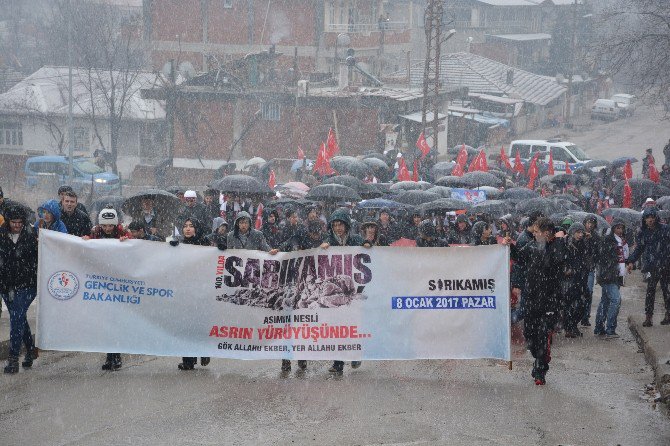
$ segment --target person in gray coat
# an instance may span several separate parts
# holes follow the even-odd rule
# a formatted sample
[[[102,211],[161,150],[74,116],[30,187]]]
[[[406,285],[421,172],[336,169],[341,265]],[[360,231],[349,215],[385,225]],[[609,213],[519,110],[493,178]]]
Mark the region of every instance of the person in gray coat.
[[[252,228],[252,220],[250,214],[245,211],[239,211],[235,220],[233,230],[227,234],[227,249],[238,249],[257,250],[267,252],[273,255],[279,251],[276,249],[272,249],[268,244],[262,232]]]

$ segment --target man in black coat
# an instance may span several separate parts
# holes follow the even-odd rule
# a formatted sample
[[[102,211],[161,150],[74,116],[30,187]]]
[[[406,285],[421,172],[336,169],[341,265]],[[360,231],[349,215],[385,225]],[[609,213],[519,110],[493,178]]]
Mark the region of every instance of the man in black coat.
[[[91,234],[92,223],[88,215],[77,207],[78,201],[78,195],[73,191],[65,191],[61,201],[61,220],[66,226],[68,234],[80,237],[87,236]]]
[[[623,220],[614,219],[608,232],[602,239],[597,257],[597,281],[602,290],[601,300],[597,310],[594,330],[594,334],[598,336],[606,336],[610,338],[616,338],[617,318],[621,302],[620,287],[623,283],[626,272],[625,264],[629,251],[625,236],[625,224]]]
[[[569,338],[574,338],[582,336],[577,326],[583,315],[583,298],[586,293],[589,266],[587,264],[586,260],[585,226],[581,223],[575,222],[569,228],[566,240],[566,254],[564,272],[564,299],[565,297],[564,318],[565,336]]]
[[[595,281],[595,272],[598,254],[600,247],[600,237],[597,230],[597,220],[595,216],[589,214],[582,222],[585,229],[584,242],[586,247],[585,254],[585,259],[588,271],[587,280],[585,291],[583,309],[581,320],[582,326],[590,326],[590,316],[592,304],[593,289]]]
[[[519,296],[519,305],[517,310],[512,312],[512,323],[518,322],[524,318],[524,303],[526,291],[526,274],[528,259],[523,249],[527,244],[535,241],[536,222],[544,215],[539,212],[535,212],[530,214],[526,223],[526,227],[517,237],[516,242],[512,251],[514,263],[511,269],[510,281],[513,293]]]
[[[562,304],[561,300],[560,283],[563,270],[565,255],[565,245],[561,233],[555,233],[555,226],[549,219],[542,217],[534,221],[534,240],[527,243],[519,249],[519,255],[526,259],[526,269],[524,294],[525,314],[524,335],[529,349],[535,360],[532,375],[535,380],[536,385],[545,385],[545,377],[551,360],[550,349],[552,331],[557,321]]]
[[[24,209],[17,207],[6,208],[4,215],[7,221],[4,228],[0,228],[0,293],[9,311],[10,317],[10,340],[8,361],[3,373],[12,374],[17,373],[19,369],[18,360],[22,344],[26,346],[26,355],[22,365],[25,369],[31,367],[33,362],[37,355],[27,317],[27,311],[36,295],[37,289],[38,244],[36,235],[31,226],[26,223],[27,216]]]

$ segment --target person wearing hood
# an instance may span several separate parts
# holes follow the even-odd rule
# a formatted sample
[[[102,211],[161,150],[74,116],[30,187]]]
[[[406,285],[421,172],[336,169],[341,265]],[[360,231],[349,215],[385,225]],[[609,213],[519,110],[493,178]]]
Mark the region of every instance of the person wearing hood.
[[[349,210],[345,208],[337,208],[331,215],[329,221],[329,233],[327,241],[321,244],[321,248],[326,249],[331,246],[364,246],[364,241],[360,236],[351,232],[351,218],[349,214]],[[343,373],[344,361],[335,361],[328,372],[340,375]],[[351,367],[356,368],[360,367],[362,361],[351,361]]]
[[[516,232],[511,222],[511,215],[506,215],[497,220],[497,228],[498,230],[497,235],[502,238],[509,237],[512,239],[516,239],[518,234]]]
[[[172,238],[169,242],[171,246],[176,247],[181,243],[186,245],[205,246],[210,246],[210,242],[205,235],[205,231],[202,223],[196,219],[188,217],[184,222],[181,228],[180,227],[181,236]],[[178,368],[183,371],[194,370],[194,367],[197,362],[197,357],[182,357],[182,362],[178,364]],[[201,357],[201,366],[207,366],[210,362],[210,357]]]
[[[602,290],[601,300],[597,310],[594,330],[594,334],[598,336],[605,336],[609,338],[616,338],[617,319],[621,303],[620,288],[623,284],[626,273],[626,260],[629,254],[629,248],[625,238],[625,222],[620,219],[614,219],[609,230],[604,236],[600,244],[596,259],[597,267],[597,281]]]
[[[300,223],[300,218],[297,210],[293,209],[287,209],[285,212],[285,217],[283,221],[280,226],[280,243],[283,243],[295,236],[299,236],[303,231],[303,227]]]
[[[245,211],[238,212],[233,226],[233,230],[228,233],[227,238],[227,249],[238,249],[255,250],[267,252],[273,255],[277,253],[278,249],[269,246],[262,232],[252,228],[252,219],[249,213]]]
[[[212,232],[206,236],[208,241],[211,246],[215,246],[222,250],[227,249],[227,244],[228,224],[225,218],[221,217],[217,217],[213,219],[212,226]]]
[[[265,213],[264,217],[264,221],[261,230],[268,243],[270,247],[276,248],[280,246],[282,242],[281,238],[282,236],[279,223],[280,218],[277,210],[272,210],[268,213]]]
[[[470,244],[471,234],[471,227],[467,218],[466,214],[460,214],[456,217],[456,221],[454,226],[449,232],[447,236],[447,242],[451,245],[465,245]]]
[[[38,234],[39,229],[47,229],[65,233],[67,233],[67,229],[65,225],[61,220],[61,212],[59,202],[55,198],[42,204],[38,209],[38,219],[34,225],[35,232]]]
[[[10,332],[8,361],[3,373],[12,374],[18,373],[19,369],[18,360],[22,344],[26,346],[26,354],[22,366],[27,369],[32,366],[33,360],[37,358],[37,350],[34,345],[31,331],[26,317],[28,309],[36,296],[37,290],[38,244],[36,234],[27,223],[27,213],[20,207],[10,207],[5,210],[6,229],[0,229],[0,295],[8,308],[10,319]]]
[[[119,221],[117,212],[112,208],[105,208],[100,211],[98,218],[99,224],[93,228],[90,235],[82,237],[83,240],[98,239],[117,239],[121,242],[132,238],[131,233],[124,230]],[[107,353],[105,362],[102,366],[102,370],[109,371],[114,371],[120,369],[122,365],[121,353]]]
[[[394,242],[398,240],[401,236],[398,225],[392,218],[389,208],[382,208],[379,214],[379,218],[377,222],[378,226],[378,231],[380,235],[385,237],[389,244]]]
[[[560,288],[565,256],[565,245],[560,232],[556,233],[554,224],[548,218],[535,216],[531,227],[533,231],[533,239],[523,243],[520,248],[517,240],[516,248],[518,257],[524,259],[525,277],[526,282],[523,289],[524,307],[524,335],[528,348],[535,360],[531,375],[535,380],[536,385],[543,385],[547,382],[545,378],[551,361],[550,346],[552,332],[557,322],[562,305]]]
[[[497,240],[492,234],[493,230],[490,224],[484,221],[477,221],[473,226],[471,230],[471,246],[488,245],[493,245],[497,244]]]
[[[588,267],[586,259],[585,228],[583,224],[577,222],[572,224],[568,230],[568,237],[566,238],[565,253],[565,262],[563,283],[564,299],[564,315],[563,324],[565,328],[565,337],[570,338],[582,337],[582,335],[577,326],[583,315],[583,298],[587,284],[588,272]]]
[[[581,326],[590,326],[590,316],[591,312],[593,291],[595,279],[595,271],[597,262],[597,258],[600,247],[600,237],[597,230],[598,224],[597,218],[593,215],[589,215],[584,218],[583,223],[585,230],[584,240],[586,248],[585,253],[585,259],[588,271],[587,281],[584,293],[584,301],[581,322]]]
[[[439,237],[439,234],[435,226],[432,221],[428,220],[424,220],[419,224],[418,233],[418,237],[415,239],[417,247],[447,247],[449,246],[448,242],[443,239]]]
[[[389,243],[385,235],[381,234],[379,231],[379,227],[377,221],[365,221],[361,226],[361,234],[363,238],[363,242],[364,246],[369,245],[369,247],[374,246],[389,246]]]
[[[645,302],[645,314],[646,318],[643,327],[652,327],[656,288],[659,281],[663,297],[666,311],[664,319],[660,322],[662,326],[670,324],[670,292],[669,288],[670,282],[670,231],[667,226],[660,223],[657,208],[645,208],[642,214],[642,225],[637,234],[635,248],[626,262],[628,270],[632,270],[634,264],[641,258],[642,262],[642,273],[649,273]]]
[[[419,226],[422,220],[421,214],[418,210],[411,213],[411,214],[403,232],[404,232],[404,238],[413,240],[417,238],[419,234]]]

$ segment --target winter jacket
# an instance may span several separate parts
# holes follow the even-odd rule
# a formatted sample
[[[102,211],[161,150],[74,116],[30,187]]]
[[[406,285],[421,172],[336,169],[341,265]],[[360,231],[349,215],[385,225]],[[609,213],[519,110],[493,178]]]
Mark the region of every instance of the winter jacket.
[[[638,231],[636,238],[636,246],[626,263],[635,263],[638,259],[642,258],[642,272],[647,272],[665,270],[670,269],[670,230],[667,225],[661,224],[658,216],[658,212],[656,208],[645,208],[642,214],[642,226]],[[648,228],[644,221],[647,216],[652,216],[656,218],[656,224],[653,229]]]
[[[349,213],[346,209],[337,209],[332,213],[328,222],[329,230],[328,243],[332,246],[363,246],[363,238],[351,231],[351,219]],[[339,221],[343,222],[346,228],[346,239],[343,244],[334,234],[332,228],[332,223],[335,221]]]
[[[272,210],[270,213],[265,216],[264,222],[262,228],[262,232],[265,237],[268,244],[273,248],[277,248],[282,242],[281,238],[282,234],[278,223],[279,219],[279,215],[276,210]],[[269,223],[266,218],[272,213],[275,217],[275,223]]]
[[[447,240],[449,244],[456,244],[465,245],[470,244],[471,240],[471,227],[467,219],[464,215],[460,215],[456,218],[456,222],[454,226],[449,232],[447,236]],[[462,231],[459,230],[458,227],[459,222],[464,222],[467,224],[466,228]]]
[[[316,239],[311,238],[306,231],[302,231],[280,245],[279,250],[283,252],[287,252],[311,249],[320,247],[323,243],[328,241],[328,237],[326,234],[322,234]]]
[[[182,235],[180,241],[184,244],[196,245],[205,246],[210,246],[210,243],[205,234],[205,228],[203,227],[203,223],[195,219],[189,219],[195,228],[195,232],[194,236],[186,238]]]
[[[597,269],[596,279],[598,284],[602,285],[607,284],[618,283],[620,279],[619,262],[619,252],[618,243],[614,233],[610,228],[607,233],[602,238],[599,247],[598,255],[596,259]]]
[[[385,237],[385,238],[389,244],[394,242],[398,240],[401,236],[398,224],[394,221],[390,219],[388,226],[384,227],[382,224],[381,220],[377,220],[378,230],[378,234]]]
[[[9,230],[0,229],[0,293],[6,293],[10,290],[22,289],[27,288],[32,289],[36,288],[37,284],[38,244],[36,234],[32,227],[25,224],[19,235],[17,243],[13,242]]]
[[[438,237],[438,234],[436,229],[430,220],[425,220],[420,223],[418,228],[419,236],[415,240],[417,247],[448,247],[449,245],[446,240]]]
[[[565,254],[565,240],[556,237],[553,241],[541,242],[533,240],[526,243],[518,250],[521,257],[525,259],[525,269],[524,304],[527,315],[536,316],[549,312],[558,312],[561,307],[561,299],[560,286],[563,273]]]
[[[565,257],[564,270],[565,278],[571,281],[578,282],[588,275],[589,269],[585,254],[587,247],[583,239],[578,241],[572,237],[568,237],[565,247]]]
[[[482,240],[483,231],[487,224],[486,222],[480,221],[474,224],[471,231],[471,240],[470,244],[474,246],[485,245],[493,245],[497,244],[497,240],[493,235],[489,236],[486,240]]]
[[[38,208],[38,213],[42,210],[46,210],[52,214],[55,220],[47,227],[42,225],[46,224],[41,220],[35,221],[34,228],[36,233],[40,228],[52,230],[64,233],[68,233],[67,229],[65,225],[61,219],[61,213],[60,206],[58,201],[53,199],[46,202],[39,207]]]
[[[262,232],[252,228],[253,221],[248,212],[244,211],[238,212],[233,226],[233,230],[228,233],[227,240],[227,249],[239,249],[256,250],[268,252],[272,249],[268,244]],[[240,220],[245,218],[248,219],[250,223],[250,228],[246,235],[239,234],[239,224]]]
[[[67,229],[68,234],[80,237],[91,234],[92,224],[89,216],[76,208],[75,208],[73,212],[69,214],[61,209],[61,221],[63,222]]]
[[[529,257],[530,251],[524,249],[527,244],[535,242],[535,238],[533,234],[527,230],[524,230],[518,237],[515,244],[510,246],[512,259],[515,262],[512,267],[510,276],[511,286],[514,288],[524,289],[526,282],[527,265],[529,261]]]
[[[114,229],[113,233],[109,235],[105,233],[101,226],[97,225],[92,228],[90,235],[90,239],[118,239],[122,237],[132,238],[132,234],[128,231],[124,229],[122,225],[118,224]]]
[[[594,271],[598,262],[598,254],[599,256],[601,238],[598,234],[597,227],[594,227],[593,231],[590,234],[585,232],[584,240],[585,246],[585,260],[587,267],[588,271]]]
[[[207,210],[204,205],[200,203],[197,203],[192,206],[183,206],[180,210],[175,223],[178,228],[182,228],[185,221],[190,218],[196,220],[200,222],[204,225],[209,225],[212,221],[209,216]]]

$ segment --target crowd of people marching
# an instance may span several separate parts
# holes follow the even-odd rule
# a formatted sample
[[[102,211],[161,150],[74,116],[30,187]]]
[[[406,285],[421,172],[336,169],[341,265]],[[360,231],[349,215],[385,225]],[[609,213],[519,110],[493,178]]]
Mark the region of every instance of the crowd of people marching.
[[[23,345],[26,353],[21,364],[25,369],[31,367],[38,354],[27,319],[27,311],[37,292],[37,257],[39,230],[53,230],[88,239],[137,239],[217,247],[222,250],[231,249],[261,250],[271,253],[337,246],[390,246],[404,240],[421,247],[447,247],[451,245],[509,245],[512,263],[511,278],[512,322],[524,321],[524,337],[535,360],[532,375],[537,385],[544,384],[549,362],[552,334],[563,332],[567,338],[581,337],[583,328],[593,326],[593,333],[600,338],[617,338],[617,317],[621,303],[620,289],[633,266],[640,266],[647,282],[644,326],[652,326],[656,287],[660,282],[666,313],[660,324],[670,325],[670,232],[652,202],[643,208],[642,219],[635,227],[621,219],[614,218],[608,227],[602,227],[593,213],[578,221],[568,216],[558,224],[538,211],[522,215],[507,215],[497,218],[485,213],[465,213],[427,214],[409,209],[359,209],[353,204],[330,209],[319,203],[261,207],[258,202],[208,189],[201,196],[194,190],[177,191],[182,207],[168,218],[156,212],[155,203],[148,197],[142,200],[142,211],[126,226],[119,210],[109,205],[94,216],[96,225],[72,188],[65,186],[58,189],[58,197],[47,201],[37,208],[35,221],[31,220],[32,210],[0,194],[0,293],[9,311],[11,328],[9,358],[3,372],[13,374],[19,372],[19,355]],[[595,179],[588,195],[575,189],[558,191],[539,186],[540,194],[573,193],[584,210],[597,213],[610,204],[608,178],[606,172]],[[123,365],[120,353],[108,353],[102,370],[117,370]],[[593,324],[591,320],[594,283],[601,285],[602,293]],[[196,357],[184,357],[177,367],[182,370],[193,370],[197,362]],[[343,372],[344,363],[336,360],[329,371],[338,374]],[[283,359],[281,367],[285,372],[291,369],[291,362]],[[307,361],[297,361],[300,369],[307,368]],[[201,366],[207,366],[210,358],[200,358]],[[361,362],[352,362],[351,367],[359,367]]]

